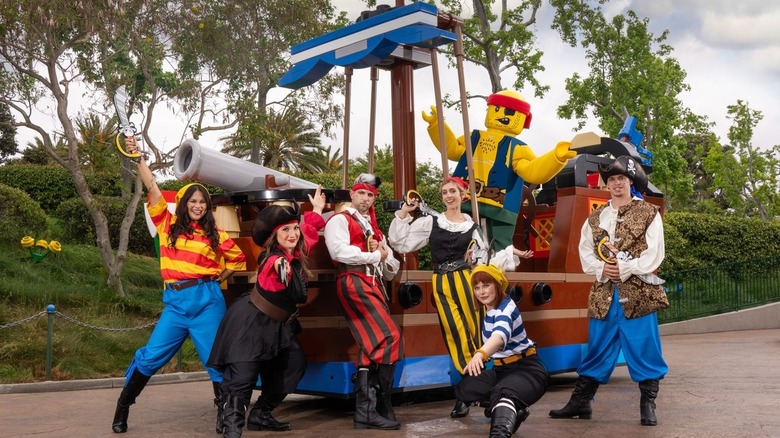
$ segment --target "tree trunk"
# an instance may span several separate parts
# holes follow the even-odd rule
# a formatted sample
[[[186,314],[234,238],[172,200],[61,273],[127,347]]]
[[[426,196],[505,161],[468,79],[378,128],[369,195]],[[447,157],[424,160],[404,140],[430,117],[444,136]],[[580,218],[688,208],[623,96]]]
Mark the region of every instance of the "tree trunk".
[[[260,140],[257,135],[253,135],[251,140],[252,146],[250,156],[250,162],[257,164],[262,164],[260,158]],[[266,113],[267,97],[267,91],[261,90],[258,96],[258,111],[263,117]]]

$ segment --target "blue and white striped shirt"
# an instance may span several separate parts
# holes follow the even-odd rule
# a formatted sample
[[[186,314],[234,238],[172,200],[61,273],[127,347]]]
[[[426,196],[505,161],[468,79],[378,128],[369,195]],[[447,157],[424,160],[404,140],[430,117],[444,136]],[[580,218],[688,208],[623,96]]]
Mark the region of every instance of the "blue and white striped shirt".
[[[508,295],[497,307],[488,311],[485,318],[482,333],[483,345],[494,333],[498,333],[503,339],[504,343],[504,348],[493,354],[492,359],[504,358],[519,354],[531,347],[536,347],[535,343],[527,337],[521,315],[514,302]]]

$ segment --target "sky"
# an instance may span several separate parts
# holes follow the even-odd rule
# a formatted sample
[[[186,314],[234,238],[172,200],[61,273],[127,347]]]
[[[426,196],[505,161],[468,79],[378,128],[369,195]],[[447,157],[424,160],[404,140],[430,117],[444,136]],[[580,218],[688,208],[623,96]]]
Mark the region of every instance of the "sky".
[[[780,33],[780,2],[761,0],[742,0],[738,2],[722,0],[613,0],[603,7],[608,15],[623,13],[629,9],[650,20],[650,29],[656,36],[668,28],[668,42],[674,49],[672,54],[687,73],[686,83],[692,88],[681,96],[684,105],[715,123],[714,131],[723,144],[728,142],[726,135],[731,122],[726,116],[727,106],[736,103],[738,99],[748,102],[752,109],[762,111],[764,118],[755,130],[753,144],[760,148],[769,148],[780,142],[775,134],[780,126]],[[539,81],[551,88],[542,99],[536,97],[533,88],[518,90],[531,105],[533,116],[532,125],[518,136],[538,154],[548,152],[558,141],[572,139],[577,120],[561,120],[556,115],[556,108],[566,101],[565,79],[576,71],[587,75],[587,67],[582,50],[563,44],[557,33],[550,29],[552,14],[550,3],[544,1],[536,26],[538,46],[544,53],[542,62],[546,70],[538,74]],[[414,91],[416,152],[419,163],[429,161],[441,167],[440,154],[430,141],[420,113],[435,104],[431,68],[423,68],[414,72]],[[367,150],[370,100],[369,69],[358,69],[353,76],[350,158],[365,155]],[[181,116],[158,110],[151,126],[151,135],[164,150],[171,150],[187,137],[186,122]],[[390,73],[379,71],[377,119],[375,142],[380,146],[392,143],[390,112]],[[491,89],[485,71],[466,63],[465,76],[469,92],[487,94]],[[458,97],[457,71],[447,69],[447,62],[443,58],[439,61],[442,92]],[[337,9],[346,11],[349,19],[354,21],[366,7],[361,0],[332,0]],[[483,101],[474,101],[469,113],[470,129],[482,129],[486,107]],[[460,113],[452,109],[444,109],[445,119],[457,135],[463,132]],[[220,149],[219,140],[227,132],[203,136],[199,142],[206,147]],[[323,144],[337,149],[343,147],[343,132],[337,129],[336,139],[324,138]],[[595,120],[591,120],[580,132],[594,131],[601,135],[616,136],[599,131]],[[34,137],[30,131],[20,130],[18,141],[23,146]],[[504,86],[510,86],[515,80],[507,75],[503,79]],[[89,103],[79,109],[87,111]],[[132,120],[140,127],[141,120]],[[392,0],[377,3],[395,3]]]
[[[753,144],[761,148],[769,148],[780,142],[775,135],[780,125],[780,32],[776,29],[780,24],[780,3],[760,0],[743,0],[739,2],[720,0],[613,0],[603,7],[609,16],[632,9],[641,17],[649,17],[650,30],[657,36],[669,29],[668,43],[674,48],[672,54],[687,73],[686,82],[692,89],[680,96],[684,105],[715,123],[714,132],[724,144],[728,142],[726,135],[731,122],[727,117],[727,106],[737,103],[737,98],[748,102],[752,109],[762,111],[764,118],[755,130]],[[540,49],[545,53],[541,61],[546,70],[537,76],[541,83],[551,87],[542,99],[536,98],[534,88],[518,90],[530,103],[533,116],[531,127],[517,136],[540,154],[550,150],[558,141],[568,140],[578,132],[594,131],[601,135],[614,136],[618,133],[602,133],[593,119],[580,131],[575,132],[576,120],[559,119],[556,114],[557,107],[566,102],[565,79],[576,71],[587,75],[587,67],[583,51],[562,43],[557,33],[550,29],[552,14],[550,4],[544,1],[536,28]],[[435,103],[430,68],[415,71],[415,131],[417,159],[441,165],[440,154],[428,139],[425,123],[418,114]],[[353,114],[350,144],[351,155],[365,154],[368,132],[366,114],[369,107],[370,85],[368,69],[355,71],[353,78]],[[486,94],[491,90],[486,71],[467,64],[465,76],[470,92]],[[442,92],[458,96],[457,72],[443,70],[447,63],[442,59],[439,63],[441,69]],[[474,101],[469,112],[470,129],[483,129],[486,106],[482,101]],[[380,71],[378,95],[383,98],[376,107],[387,108],[389,104],[389,73]],[[334,0],[334,4],[347,11],[351,19],[364,9],[358,0]],[[389,121],[377,124],[376,144],[381,145],[392,143]],[[455,133],[462,133],[461,115],[453,109],[444,109],[445,118]],[[515,80],[507,75],[502,82],[508,88]],[[330,143],[341,148],[342,140],[340,136]],[[366,98],[364,106],[357,100],[361,97]],[[376,117],[382,121],[381,108]]]

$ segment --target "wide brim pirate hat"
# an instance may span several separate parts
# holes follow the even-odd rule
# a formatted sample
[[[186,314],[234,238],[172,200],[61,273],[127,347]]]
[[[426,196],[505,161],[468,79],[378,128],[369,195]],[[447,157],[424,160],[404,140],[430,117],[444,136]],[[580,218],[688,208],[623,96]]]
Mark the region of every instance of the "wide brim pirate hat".
[[[606,183],[609,177],[622,174],[632,180],[635,189],[640,193],[644,193],[648,184],[647,176],[640,163],[630,156],[625,155],[616,158],[614,162],[606,166],[599,165],[599,173],[603,181]]]
[[[263,248],[267,241],[271,236],[276,228],[282,225],[296,221],[300,221],[300,209],[296,203],[292,203],[292,205],[270,205],[261,210],[254,222],[252,232],[252,238],[255,244]]]

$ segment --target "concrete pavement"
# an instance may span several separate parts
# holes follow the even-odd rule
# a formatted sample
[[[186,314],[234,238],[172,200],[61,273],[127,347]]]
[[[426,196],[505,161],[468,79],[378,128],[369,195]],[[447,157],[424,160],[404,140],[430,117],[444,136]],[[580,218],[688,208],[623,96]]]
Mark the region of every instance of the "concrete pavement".
[[[591,420],[555,420],[547,416],[548,410],[562,407],[570,397],[575,374],[555,376],[551,387],[540,402],[531,407],[531,415],[515,436],[520,437],[665,437],[731,438],[736,437],[780,437],[780,329],[702,334],[670,335],[662,338],[665,357],[671,368],[667,378],[662,381],[657,402],[658,427],[639,425],[639,390],[624,367],[618,368],[609,384],[601,387],[593,404],[594,414]],[[112,434],[110,426],[122,379],[73,382],[50,382],[26,385],[0,385],[0,437],[215,437],[213,395],[204,373],[158,376],[162,380],[182,382],[149,385],[129,412],[129,431],[124,435]],[[490,423],[479,408],[472,408],[470,416],[452,420],[448,415],[453,403],[448,391],[433,391],[415,399],[405,393],[395,398],[397,415],[402,424],[401,431],[357,431],[352,428],[352,402],[304,396],[290,396],[273,414],[279,419],[293,422],[293,432],[281,433],[244,431],[245,438],[261,436],[339,438],[375,436],[430,437],[442,436],[457,437],[487,436]]]

